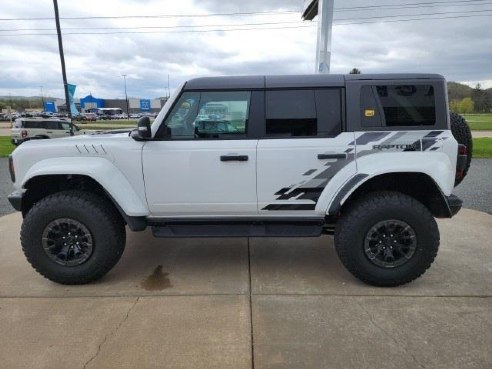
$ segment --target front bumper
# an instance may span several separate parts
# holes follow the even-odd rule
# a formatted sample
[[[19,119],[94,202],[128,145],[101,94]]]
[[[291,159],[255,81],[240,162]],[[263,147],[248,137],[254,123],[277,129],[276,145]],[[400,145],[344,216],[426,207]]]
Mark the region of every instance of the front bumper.
[[[454,195],[452,195],[445,198],[449,209],[450,214],[450,218],[451,217],[455,215],[459,212],[462,207],[463,201],[458,197]]]
[[[11,143],[16,146],[18,146],[24,142],[26,141],[26,139],[16,138],[11,138]]]
[[[22,201],[24,194],[22,191],[13,191],[8,197],[8,199],[10,203],[15,210],[20,211],[22,210]]]

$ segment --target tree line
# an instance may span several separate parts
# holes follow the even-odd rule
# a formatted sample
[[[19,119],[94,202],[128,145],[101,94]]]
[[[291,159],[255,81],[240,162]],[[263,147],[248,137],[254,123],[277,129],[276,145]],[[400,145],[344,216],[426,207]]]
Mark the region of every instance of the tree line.
[[[448,84],[448,90],[450,109],[455,112],[463,114],[476,113],[490,113],[492,110],[492,89],[483,89],[479,82],[473,89],[468,86],[453,82]]]

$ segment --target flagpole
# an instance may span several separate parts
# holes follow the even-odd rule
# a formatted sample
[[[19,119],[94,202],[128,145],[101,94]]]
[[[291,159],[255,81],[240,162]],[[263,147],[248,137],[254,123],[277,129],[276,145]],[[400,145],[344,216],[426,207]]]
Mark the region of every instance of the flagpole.
[[[68,117],[71,119],[72,118],[69,95],[67,79],[66,73],[65,62],[63,47],[61,30],[59,16],[58,5],[57,0],[53,0],[55,15],[55,19],[57,31],[58,39],[59,52],[60,56],[62,72],[64,86],[66,105],[68,113]]]

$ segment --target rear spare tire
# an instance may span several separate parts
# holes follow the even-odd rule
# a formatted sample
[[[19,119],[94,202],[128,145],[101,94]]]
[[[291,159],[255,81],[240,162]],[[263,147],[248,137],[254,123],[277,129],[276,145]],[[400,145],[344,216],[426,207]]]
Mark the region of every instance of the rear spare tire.
[[[460,115],[456,113],[450,112],[451,126],[451,130],[454,137],[458,143],[467,146],[467,159],[464,171],[462,177],[456,178],[455,182],[455,186],[461,183],[467,174],[471,163],[473,147],[472,134],[469,126],[465,119]]]

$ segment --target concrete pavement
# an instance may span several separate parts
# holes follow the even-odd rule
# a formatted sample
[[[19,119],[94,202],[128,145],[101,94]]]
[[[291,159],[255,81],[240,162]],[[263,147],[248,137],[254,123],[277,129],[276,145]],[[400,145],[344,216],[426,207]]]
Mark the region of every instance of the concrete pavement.
[[[472,131],[472,137],[475,138],[492,137],[492,131]]]
[[[344,270],[337,258],[330,237],[307,239],[186,239],[156,240],[148,233],[128,233],[126,250],[119,264],[101,281],[87,286],[62,286],[49,282],[34,272],[23,256],[18,239],[20,217],[17,213],[0,218],[0,368],[253,368],[283,368],[491,368],[492,361],[492,215],[464,209],[453,219],[439,221],[441,233],[441,248],[434,264],[425,275],[413,283],[399,288],[374,288],[360,283]]]

